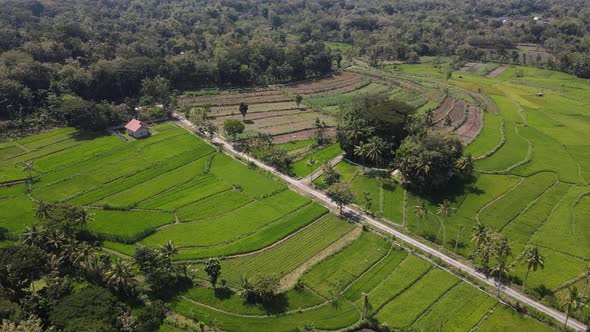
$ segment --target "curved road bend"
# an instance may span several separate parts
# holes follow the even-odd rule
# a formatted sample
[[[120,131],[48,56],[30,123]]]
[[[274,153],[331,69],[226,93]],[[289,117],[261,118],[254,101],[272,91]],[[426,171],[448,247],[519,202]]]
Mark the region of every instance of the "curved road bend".
[[[343,212],[354,216],[360,220],[362,220],[386,233],[393,235],[398,239],[424,252],[440,259],[447,264],[463,271],[483,282],[493,287],[498,287],[498,284],[494,278],[486,276],[472,267],[454,259],[439,251],[405,234],[370,217],[348,207],[344,207]],[[236,155],[248,159],[259,167],[268,171],[280,178],[299,191],[311,195],[322,202],[323,205],[333,210],[338,210],[337,205],[330,200],[325,194],[307,185],[304,180],[297,180],[292,178],[277,171],[273,168],[241,152],[235,151],[231,144],[219,137],[215,137],[214,142],[221,144],[229,151]],[[504,285],[499,288],[503,293],[544,313],[560,322],[564,323],[566,318],[565,314],[542,304],[520,292]],[[568,321],[568,327],[572,328],[578,331],[586,331],[588,327],[584,324],[570,317]],[[193,124],[174,112],[173,117],[187,126],[195,128]]]

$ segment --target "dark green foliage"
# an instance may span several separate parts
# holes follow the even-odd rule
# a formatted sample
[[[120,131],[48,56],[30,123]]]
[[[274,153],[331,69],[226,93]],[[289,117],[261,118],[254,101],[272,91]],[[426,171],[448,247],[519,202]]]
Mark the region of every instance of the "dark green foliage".
[[[156,300],[146,305],[141,311],[137,317],[137,331],[143,331],[148,332],[157,331],[164,320],[166,316],[166,312],[167,310],[163,302],[159,300]]]
[[[388,99],[385,95],[365,95],[356,98],[353,102],[351,109],[345,113],[337,131],[337,138],[342,148],[350,158],[363,162],[370,162],[376,165],[393,158],[393,151],[408,134],[407,124],[411,116],[415,111],[412,107],[402,102]],[[370,144],[362,156],[355,152],[355,148],[366,144]]]
[[[0,248],[0,284],[9,294],[10,298],[16,301],[20,300],[27,292],[32,281],[38,279],[42,273],[46,271],[47,256],[45,252],[33,246],[18,244]]]
[[[460,141],[456,138],[439,134],[429,134],[422,136],[413,136],[406,138],[396,153],[396,165],[403,176],[404,186],[410,190],[420,193],[432,193],[436,191],[444,190],[452,177],[456,174],[456,165],[458,160],[462,157],[463,149]]]
[[[87,286],[66,297],[52,309],[49,317],[51,324],[68,332],[99,331],[109,332],[115,330],[116,318],[119,314],[121,310],[120,305],[115,296],[106,289],[94,286]]]
[[[351,189],[349,184],[345,182],[338,182],[327,188],[326,192],[328,196],[339,208],[341,213],[344,206],[353,202],[355,198],[355,194]]]
[[[243,132],[245,128],[244,124],[238,120],[233,119],[229,119],[224,122],[224,130],[225,134],[229,136],[234,140],[236,139],[239,134],[243,133]]]
[[[336,171],[330,162],[326,162],[322,167],[323,180],[325,186],[330,186],[334,184],[339,182],[341,178],[341,174]]]
[[[209,277],[211,284],[212,284],[214,288],[216,284],[218,279],[221,274],[221,265],[219,259],[215,258],[209,258],[205,263],[205,271]]]

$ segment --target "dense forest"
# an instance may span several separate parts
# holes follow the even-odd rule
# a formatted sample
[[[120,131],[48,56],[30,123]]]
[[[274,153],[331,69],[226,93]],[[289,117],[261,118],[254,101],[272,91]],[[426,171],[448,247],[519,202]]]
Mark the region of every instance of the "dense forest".
[[[0,18],[0,120],[22,120],[2,125],[6,129],[39,127],[52,122],[75,124],[90,117],[91,127],[116,122],[132,113],[136,105],[146,101],[167,92],[215,86],[239,87],[280,83],[322,76],[339,67],[342,57],[365,59],[372,66],[386,60],[418,61],[421,56],[452,56],[459,61],[510,61],[554,68],[590,78],[590,5],[588,1],[510,0],[497,1],[421,0],[404,1],[300,0],[288,1],[238,0],[203,0],[199,1],[67,0],[2,0]],[[542,46],[553,55],[547,59],[521,59],[513,50],[518,43],[532,43]],[[327,41],[351,45],[343,49],[328,48]],[[153,89],[142,89],[146,79],[157,79]]]

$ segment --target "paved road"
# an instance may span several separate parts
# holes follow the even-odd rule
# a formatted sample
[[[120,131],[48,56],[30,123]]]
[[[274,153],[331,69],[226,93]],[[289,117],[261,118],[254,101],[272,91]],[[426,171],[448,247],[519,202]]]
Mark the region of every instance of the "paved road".
[[[401,232],[370,217],[348,207],[344,207],[343,212],[367,223],[378,229],[395,236],[398,239],[434,257],[437,257],[447,264],[463,271],[483,282],[493,287],[499,287],[497,282],[493,277],[488,277],[466,264],[454,259],[439,251]],[[214,142],[223,145],[226,150],[243,158],[247,158],[259,167],[272,173],[286,182],[293,188],[300,192],[313,196],[325,206],[335,211],[339,209],[324,193],[313,188],[306,184],[304,180],[297,180],[292,178],[277,171],[273,168],[240,152],[234,150],[231,144],[219,137],[215,137]],[[566,316],[561,312],[546,306],[529,297],[521,292],[509,287],[502,285],[500,289],[503,293],[548,315],[561,322],[565,322]],[[567,326],[578,331],[586,331],[588,326],[574,319],[570,318]],[[172,116],[187,126],[195,128],[190,122],[175,113]]]

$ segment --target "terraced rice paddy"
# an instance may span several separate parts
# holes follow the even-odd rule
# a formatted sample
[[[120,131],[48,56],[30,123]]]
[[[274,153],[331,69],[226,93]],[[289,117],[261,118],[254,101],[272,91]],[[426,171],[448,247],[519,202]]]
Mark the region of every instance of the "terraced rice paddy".
[[[360,322],[366,299],[368,317],[398,329],[459,331],[518,330],[551,331],[552,327],[502,305],[494,297],[428,261],[399,247],[395,242],[338,217],[311,200],[288,190],[283,183],[258,169],[253,169],[222,153],[173,123],[154,125],[151,138],[126,142],[111,136],[81,134],[67,127],[0,145],[0,177],[5,181],[27,178],[21,163],[33,161],[31,193],[27,195],[23,184],[0,187],[0,227],[7,238],[16,238],[27,226],[36,222],[33,213],[36,199],[84,206],[96,215],[86,226],[108,249],[130,257],[140,245],[158,247],[171,240],[180,250],[173,260],[192,264],[198,284],[168,303],[172,312],[232,331],[292,331],[308,322],[323,330],[346,329]],[[538,244],[546,258],[546,268],[531,274],[526,284],[532,293],[548,288],[547,303],[569,283],[583,284],[583,274],[588,261],[590,232],[584,221],[590,216],[590,191],[586,180],[590,170],[585,135],[583,94],[548,94],[542,102],[529,96],[529,88],[520,90],[517,77],[506,83],[498,80],[510,76],[511,68],[495,79],[466,74],[459,85],[486,90],[493,83],[498,114],[479,110],[483,117],[483,129],[467,147],[478,159],[474,177],[463,190],[452,190],[448,196],[424,198],[431,213],[421,221],[412,211],[419,198],[391,182],[366,176],[362,168],[343,162],[335,166],[358,194],[356,205],[363,207],[365,191],[373,198],[370,212],[468,257],[472,250],[470,229],[479,220],[506,235],[513,245],[512,276],[521,279],[525,271],[520,255],[526,245]],[[475,103],[464,88],[456,88],[447,100],[426,82],[408,76],[393,84],[394,73],[387,73],[370,83],[383,86],[399,97],[452,111],[452,99],[462,102],[463,115],[454,115],[455,130],[467,135],[479,120],[470,113]],[[251,101],[252,121],[266,118],[257,113],[275,114],[267,119],[308,112],[298,110],[284,91],[264,90],[193,97],[187,104],[214,102],[218,118],[235,116],[232,109],[243,100]],[[374,73],[358,73],[335,78],[326,83],[285,87],[288,92],[304,94],[310,100],[317,96],[352,94]],[[278,277],[281,292],[271,305],[244,302],[237,294],[244,276],[252,278],[262,275]],[[222,293],[209,287],[202,266],[203,258],[222,257]],[[330,160],[341,152],[335,144],[305,156],[293,166],[302,177],[322,164],[309,169],[307,159]],[[455,210],[445,221],[435,214],[436,204],[449,197]],[[544,75],[530,79],[551,86],[563,84]],[[306,147],[309,142],[293,145],[292,151]],[[555,157],[548,156],[556,146],[562,147]],[[557,107],[567,102],[569,112]],[[511,84],[509,94],[501,84]]]
[[[182,129],[169,124],[153,126],[155,134],[148,139],[125,142],[109,137],[94,137],[76,144],[68,143],[71,149],[82,149],[86,143],[91,153],[81,153],[76,161],[73,150],[54,150],[50,141],[52,137],[59,146],[72,139],[72,129],[58,130],[37,140],[27,139],[10,143],[14,147],[29,145],[36,148],[25,152],[12,151],[13,156],[31,156],[35,170],[31,197],[26,197],[24,184],[0,187],[0,204],[3,212],[0,223],[13,238],[34,222],[34,199],[89,205],[93,220],[89,221],[86,229],[104,241],[104,246],[125,255],[132,255],[138,244],[157,247],[170,240],[181,249],[175,260],[196,260],[209,257],[226,256],[222,263],[223,277],[233,293],[243,275],[273,274],[280,278],[283,299],[271,307],[245,303],[235,294],[220,298],[211,288],[192,288],[172,303],[171,308],[176,312],[211,323],[214,319],[222,327],[233,330],[289,331],[307,321],[327,330],[354,325],[361,318],[358,304],[362,292],[368,293],[375,306],[371,315],[386,322],[397,306],[406,306],[417,290],[409,286],[415,283],[428,294],[411,314],[400,314],[399,326],[434,326],[437,314],[436,299],[442,297],[452,309],[461,310],[461,291],[444,297],[447,288],[460,282],[454,276],[432,267],[430,263],[399,248],[391,241],[361,230],[359,226],[332,215],[324,208],[289,190],[267,174],[251,169],[222,154]],[[461,289],[480,295],[471,300],[479,305],[470,316],[473,321],[484,316],[496,301],[466,284]],[[329,147],[314,154],[316,158],[331,159],[340,149]],[[351,179],[358,174],[356,167],[343,164],[336,167]],[[330,294],[342,293],[344,297],[337,306],[329,303]],[[428,275],[446,281],[440,284],[429,283]],[[156,147],[163,149],[168,158],[159,158]],[[293,288],[299,278],[304,288]],[[267,316],[278,312],[288,312],[281,316]],[[471,325],[469,320],[457,326]],[[419,312],[429,312],[417,319]],[[448,323],[458,324],[458,317]],[[200,268],[197,277],[204,278]]]
[[[446,98],[433,113],[433,119],[441,128],[465,135],[472,124],[482,121],[482,130],[468,135],[474,138],[465,149],[475,157],[476,176],[460,191],[450,187],[448,193],[423,198],[430,213],[423,219],[416,218],[414,209],[420,198],[410,193],[396,197],[400,212],[393,214],[377,214],[468,258],[475,248],[471,238],[471,228],[480,222],[505,235],[510,241],[513,251],[510,275],[516,285],[521,284],[527,269],[523,264],[522,253],[526,246],[538,246],[545,257],[545,269],[530,274],[527,284],[527,292],[548,304],[556,306],[563,300],[556,294],[569,285],[585,279],[584,271],[590,260],[590,230],[587,213],[590,172],[590,147],[588,137],[590,116],[587,109],[590,93],[590,82],[552,71],[520,67],[511,67],[494,77],[484,77],[484,73],[463,73],[461,78],[455,77],[448,83],[469,91],[464,94],[485,92],[495,105],[492,111],[478,111],[482,118],[478,119],[469,113],[474,108],[461,106],[466,118],[452,112],[457,104],[455,95]],[[434,82],[442,80],[428,65],[405,65],[402,73],[387,73],[382,75],[398,75],[425,84],[424,75],[432,72],[428,79]],[[357,178],[363,174],[357,172],[351,185],[358,195],[368,191],[374,203],[379,201],[380,184],[365,176],[361,181]],[[436,214],[437,205],[444,199],[450,199],[453,207],[452,215],[445,220]],[[506,317],[502,310],[498,310],[478,325],[486,331],[493,323],[503,327],[499,317]],[[516,69],[523,69],[527,74],[523,77],[515,77]],[[588,313],[576,315],[580,319],[589,321]],[[452,124],[444,127],[444,119],[449,115]],[[542,88],[546,93],[541,98],[534,94]],[[381,211],[371,208],[376,213]]]

